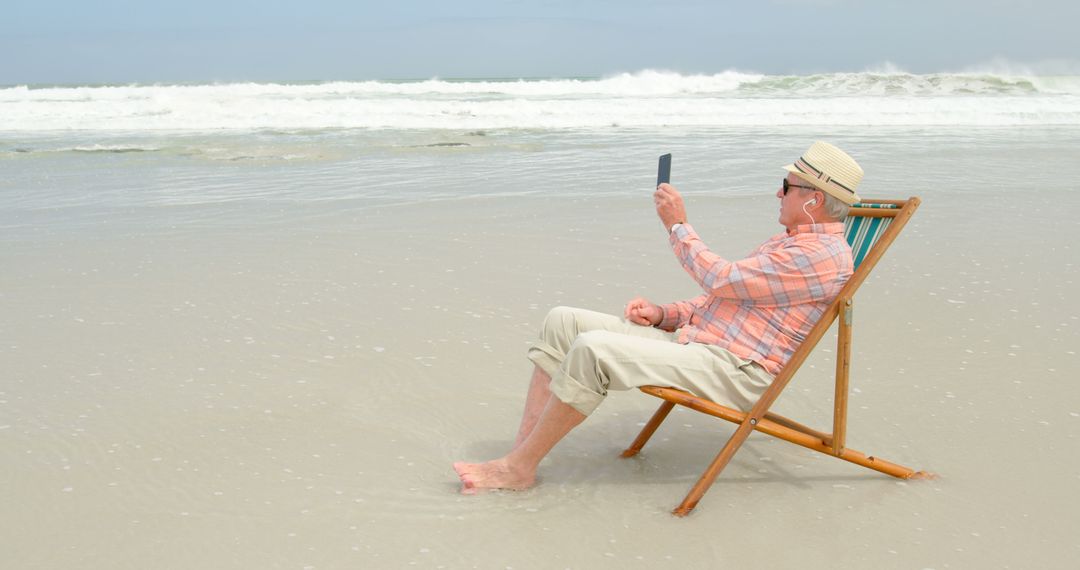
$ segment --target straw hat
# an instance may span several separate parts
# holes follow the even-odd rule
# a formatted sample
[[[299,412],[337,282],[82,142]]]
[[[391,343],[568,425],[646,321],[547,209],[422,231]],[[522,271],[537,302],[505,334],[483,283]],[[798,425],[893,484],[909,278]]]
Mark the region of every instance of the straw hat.
[[[819,141],[812,144],[803,156],[792,164],[783,168],[819,189],[849,205],[856,203],[860,200],[855,191],[864,174],[862,168],[847,154],[831,144]]]

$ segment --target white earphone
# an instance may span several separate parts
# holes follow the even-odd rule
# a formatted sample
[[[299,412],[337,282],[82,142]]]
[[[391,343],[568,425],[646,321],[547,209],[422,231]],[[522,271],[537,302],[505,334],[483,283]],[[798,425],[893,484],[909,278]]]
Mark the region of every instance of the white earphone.
[[[803,206],[803,210],[806,215],[811,219],[812,224],[816,224],[816,221],[811,213],[807,211],[807,207],[811,205],[815,205],[817,202],[816,197],[810,200],[805,202]]]

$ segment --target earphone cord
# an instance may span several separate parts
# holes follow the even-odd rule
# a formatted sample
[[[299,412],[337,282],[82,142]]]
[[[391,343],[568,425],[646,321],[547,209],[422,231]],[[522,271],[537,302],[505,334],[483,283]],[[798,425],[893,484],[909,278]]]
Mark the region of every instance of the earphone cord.
[[[804,213],[811,219],[812,223],[812,224],[816,225],[816,221],[812,215],[807,210],[807,206],[814,201],[809,201],[805,203],[804,202],[803,209]]]

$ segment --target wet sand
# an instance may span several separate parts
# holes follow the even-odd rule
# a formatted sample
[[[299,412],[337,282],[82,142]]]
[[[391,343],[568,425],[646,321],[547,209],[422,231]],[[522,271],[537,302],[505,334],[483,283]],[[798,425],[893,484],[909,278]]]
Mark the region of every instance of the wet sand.
[[[706,568],[721,567],[886,568],[1066,568],[1080,551],[1077,440],[1080,429],[1076,247],[1071,240],[1080,203],[1074,192],[1049,190],[1018,204],[1002,199],[957,222],[951,215],[968,197],[924,192],[925,205],[857,296],[848,446],[942,476],[936,481],[903,482],[755,433],[689,518],[669,514],[735,427],[686,410],[674,413],[639,457],[618,458],[659,401],[638,393],[615,394],[544,461],[538,486],[530,491],[460,496],[451,462],[500,456],[513,440],[530,371],[524,352],[548,307],[563,304],[616,312],[635,294],[663,302],[697,294],[669,251],[648,199],[596,198],[571,201],[529,197],[458,200],[333,213],[307,223],[225,228],[42,237],[6,245],[1,286],[0,452],[2,465],[0,544],[6,568]],[[691,219],[716,252],[739,257],[778,229],[770,198],[688,198]],[[825,430],[831,416],[831,350],[828,337],[773,409]]]

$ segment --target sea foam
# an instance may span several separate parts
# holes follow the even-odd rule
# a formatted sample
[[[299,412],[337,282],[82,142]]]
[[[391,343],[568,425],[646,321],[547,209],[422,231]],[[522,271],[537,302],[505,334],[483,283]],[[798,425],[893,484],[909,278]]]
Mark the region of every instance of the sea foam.
[[[707,76],[655,71],[620,74],[598,79],[547,79],[372,81],[301,83],[239,83],[192,85],[148,85],[13,87],[0,89],[0,131],[43,132],[70,130],[103,131],[205,131],[279,129],[563,129],[607,127],[833,125],[839,126],[890,125],[985,126],[1080,125],[1080,76],[1023,76],[980,72],[918,75],[889,69],[871,72],[779,76],[728,71]]]

